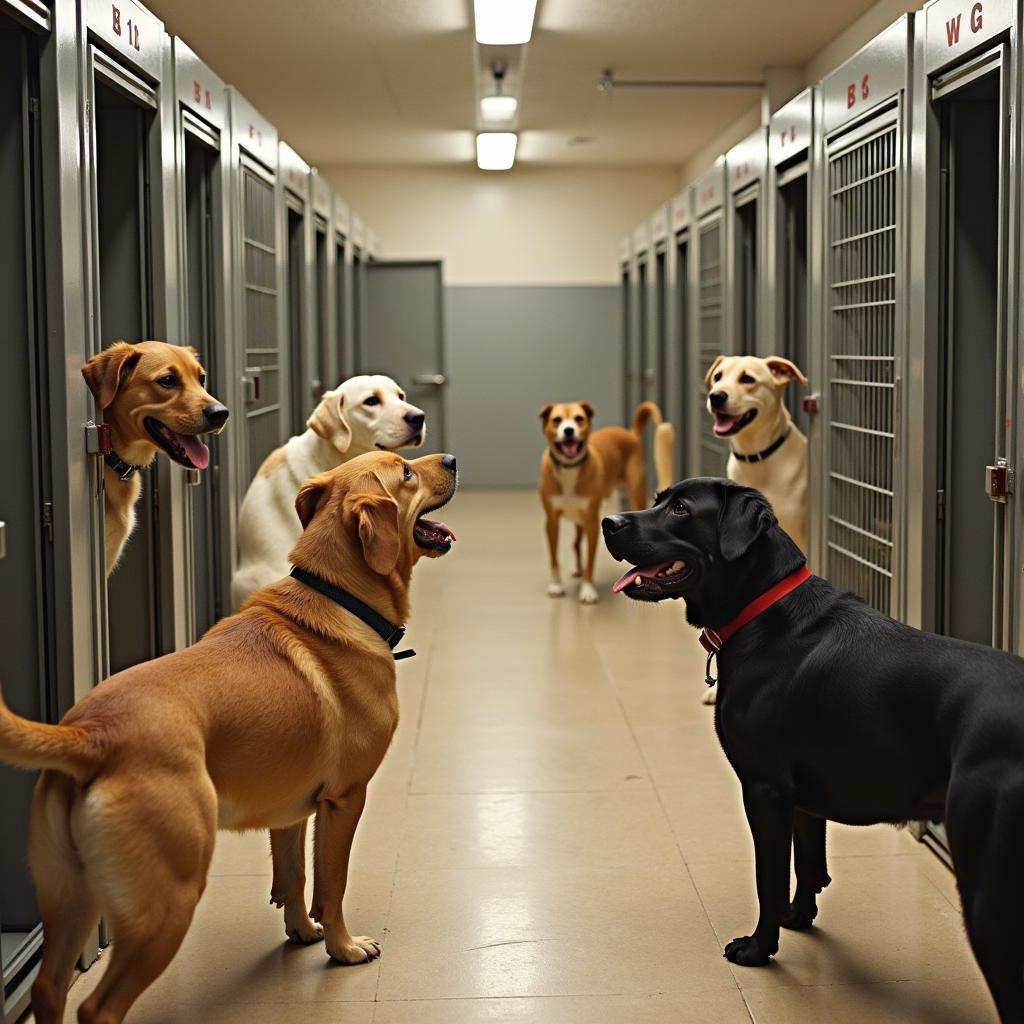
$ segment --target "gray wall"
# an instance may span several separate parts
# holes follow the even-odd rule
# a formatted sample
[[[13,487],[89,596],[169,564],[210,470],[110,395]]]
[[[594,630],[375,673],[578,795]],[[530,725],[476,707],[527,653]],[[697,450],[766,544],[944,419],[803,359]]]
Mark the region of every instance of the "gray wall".
[[[450,382],[448,390],[448,449],[458,456],[461,483],[470,487],[536,487],[543,444],[538,411],[546,402],[588,400],[596,407],[597,425],[623,424],[621,322],[619,286],[450,286],[446,288],[446,369]]]

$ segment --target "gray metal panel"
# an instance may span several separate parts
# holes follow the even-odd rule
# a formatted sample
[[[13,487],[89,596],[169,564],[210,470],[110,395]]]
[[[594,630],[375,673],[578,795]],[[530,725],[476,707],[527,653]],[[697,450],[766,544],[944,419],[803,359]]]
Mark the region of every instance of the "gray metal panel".
[[[278,156],[278,132],[234,87],[228,86],[228,106],[230,119],[232,144],[261,162],[270,171],[276,175]]]
[[[726,230],[724,210],[719,210],[699,221],[694,233],[697,281],[696,294],[696,343],[693,347],[694,362],[690,385],[691,394],[689,430],[697,444],[695,473],[704,476],[724,476],[729,446],[713,436],[711,418],[705,410],[706,392],[704,381],[707,370],[719,354],[729,350],[724,336],[725,302],[725,250]]]
[[[353,245],[362,252],[365,252],[367,238],[366,236],[367,230],[365,222],[360,215],[350,208],[350,235]]]
[[[828,134],[838,127],[863,116],[879,104],[891,100],[907,88],[907,79],[913,42],[914,15],[905,15],[884,31],[823,80],[821,85],[823,130]]]
[[[673,198],[670,203],[670,231],[676,233],[689,226],[693,215],[692,206],[692,191],[688,188],[682,191]]]
[[[86,23],[89,33],[120,58],[139,70],[155,81],[162,77],[166,43],[163,22],[135,0],[86,0]]]
[[[50,5],[44,0],[0,0],[0,12],[7,13],[20,22],[30,25],[48,32],[51,26],[51,16]]]
[[[350,212],[348,204],[336,193],[333,198],[333,215],[335,238],[335,283],[334,292],[336,357],[335,362],[338,381],[342,380],[354,373],[355,357],[351,315],[352,291],[352,267],[353,251],[349,240],[350,224]]]
[[[310,193],[310,178],[311,168],[287,142],[281,141],[278,148],[278,168],[281,184],[305,203],[309,203]]]
[[[694,209],[695,215],[699,220],[709,213],[722,207],[724,203],[726,190],[725,171],[725,161],[724,156],[718,158],[713,166],[693,185],[694,195]]]
[[[223,80],[212,71],[180,37],[174,37],[172,44],[175,91],[178,103],[221,131],[228,127],[227,100],[226,88]]]
[[[769,161],[774,167],[786,162],[808,151],[811,145],[813,126],[813,89],[806,89],[772,115],[769,126]]]
[[[598,426],[629,423],[629,412],[622,406],[620,382],[607,370],[617,362],[619,347],[620,298],[617,285],[598,286],[467,286],[446,288],[448,356],[453,375],[449,398],[450,412],[449,448],[458,456],[461,486],[536,488],[544,442],[537,411],[547,402],[587,399],[595,405]],[[481,429],[481,412],[485,408],[488,421],[497,425],[498,434]]]
[[[932,74],[1004,36],[1015,22],[1017,0],[935,0],[926,5],[924,12],[925,31],[925,71]]]

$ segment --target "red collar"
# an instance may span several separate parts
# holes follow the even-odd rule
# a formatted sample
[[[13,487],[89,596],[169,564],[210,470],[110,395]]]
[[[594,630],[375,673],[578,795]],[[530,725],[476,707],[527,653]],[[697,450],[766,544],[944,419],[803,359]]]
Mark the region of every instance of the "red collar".
[[[796,589],[810,578],[811,574],[805,564],[798,570],[783,579],[742,609],[740,613],[725,626],[718,630],[713,630],[707,627],[702,630],[699,639],[701,644],[710,655],[717,653],[729,638],[745,625]]]

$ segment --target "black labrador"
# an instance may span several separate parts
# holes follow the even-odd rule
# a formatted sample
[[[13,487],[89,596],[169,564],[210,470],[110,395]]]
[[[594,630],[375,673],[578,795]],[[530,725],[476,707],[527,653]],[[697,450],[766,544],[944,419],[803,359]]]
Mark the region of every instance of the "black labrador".
[[[825,852],[826,819],[853,824],[944,819],[971,944],[1004,1022],[1024,1023],[1024,953],[1017,937],[1024,920],[1024,660],[998,650],[916,631],[812,575],[727,638],[717,654],[719,685],[715,723],[720,742],[740,781],[755,852],[759,918],[752,935],[735,939],[724,948],[727,959],[744,966],[765,965],[778,948],[780,928],[809,929],[817,913],[816,895],[829,883]],[[754,601],[783,581],[800,579],[805,557],[778,525],[768,501],[758,492],[723,479],[700,478],[685,481],[660,494],[651,509],[606,517],[602,525],[610,554],[635,565],[615,586],[636,600],[684,599],[689,624],[723,632]],[[790,844],[795,857],[796,891],[789,901]]]

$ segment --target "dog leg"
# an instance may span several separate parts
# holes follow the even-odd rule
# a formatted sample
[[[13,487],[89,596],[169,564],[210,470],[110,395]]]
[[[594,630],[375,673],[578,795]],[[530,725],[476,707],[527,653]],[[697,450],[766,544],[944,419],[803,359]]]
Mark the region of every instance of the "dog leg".
[[[583,533],[583,527],[576,523],[575,532],[575,537],[573,546],[575,557],[575,568],[572,574],[574,578],[578,578],[582,576],[582,565],[581,548]]]
[[[724,955],[729,961],[742,966],[764,966],[777,951],[781,916],[787,902],[791,844],[793,839],[793,805],[773,784],[749,783],[743,786],[744,806],[754,842],[756,883],[759,906],[759,917],[753,935],[734,939],[725,948]]]
[[[565,592],[562,582],[558,557],[558,540],[560,513],[550,508],[546,508],[546,534],[549,548],[550,560],[551,581],[547,588],[547,596],[552,597],[559,597],[564,596]]]
[[[284,908],[285,930],[290,941],[300,944],[311,944],[323,939],[323,930],[308,917],[305,902],[305,860],[307,823],[305,820],[289,828],[270,830],[270,836],[273,865],[273,878],[270,902],[276,906]]]
[[[793,901],[783,913],[780,924],[787,929],[804,930],[810,928],[818,912],[816,897],[831,881],[827,871],[826,854],[826,821],[797,810],[794,814],[794,859],[797,883]]]
[[[584,525],[587,543],[587,559],[582,581],[580,585],[579,596],[580,602],[586,604],[596,604],[599,598],[598,592],[593,582],[595,564],[600,532],[600,524],[599,507],[588,511]]]
[[[344,921],[343,908],[352,842],[366,799],[366,786],[358,786],[338,797],[321,799],[317,812],[314,839],[314,890],[311,917],[323,925],[327,952],[333,960],[349,965],[368,962],[381,954],[380,942],[367,936],[351,936]]]
[[[947,801],[946,827],[963,908],[967,933],[974,953],[995,1002],[1002,1024],[1024,1024],[1024,968],[1018,939],[1024,903],[1024,884],[1020,872],[1020,850],[1024,840],[1024,786],[1011,776],[1005,783],[996,782],[988,769],[955,774],[950,782]]]

